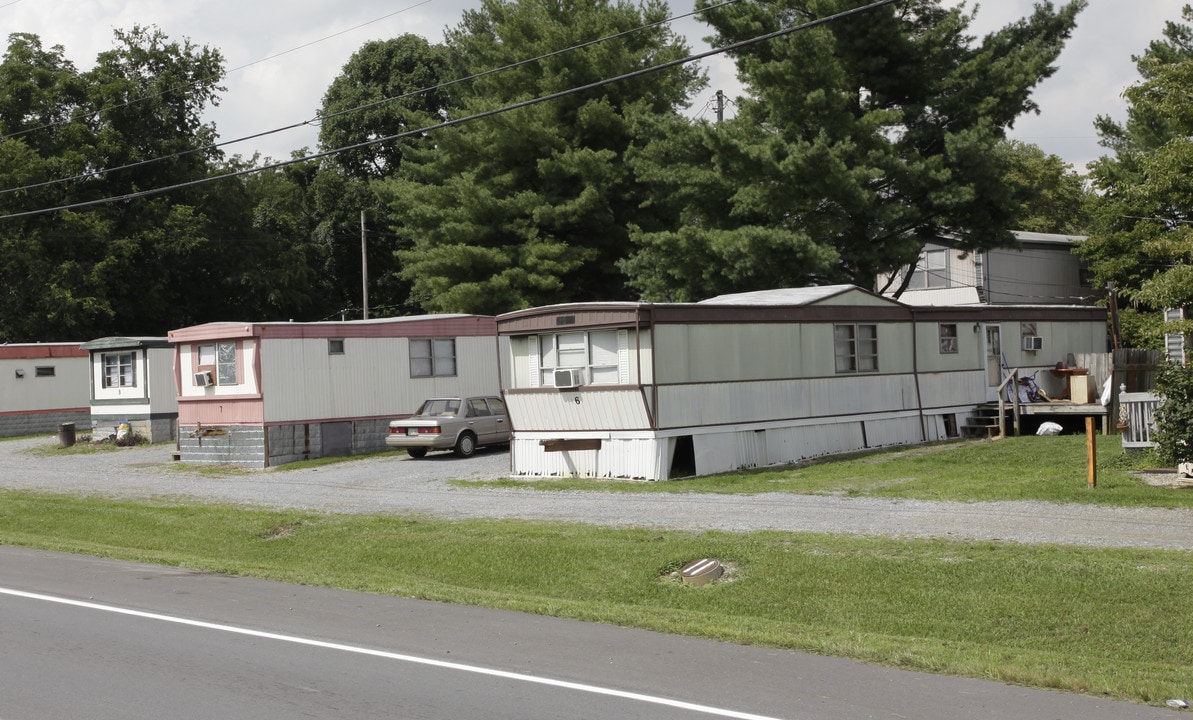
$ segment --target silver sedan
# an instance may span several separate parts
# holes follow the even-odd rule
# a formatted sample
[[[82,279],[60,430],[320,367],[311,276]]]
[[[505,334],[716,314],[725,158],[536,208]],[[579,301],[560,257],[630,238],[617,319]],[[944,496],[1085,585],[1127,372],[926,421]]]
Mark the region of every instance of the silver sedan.
[[[386,439],[387,447],[404,448],[412,457],[419,458],[425,456],[429,450],[453,450],[458,457],[470,457],[479,446],[508,443],[510,439],[510,427],[504,402],[496,395],[455,398],[435,398],[426,400],[412,416],[391,421]]]

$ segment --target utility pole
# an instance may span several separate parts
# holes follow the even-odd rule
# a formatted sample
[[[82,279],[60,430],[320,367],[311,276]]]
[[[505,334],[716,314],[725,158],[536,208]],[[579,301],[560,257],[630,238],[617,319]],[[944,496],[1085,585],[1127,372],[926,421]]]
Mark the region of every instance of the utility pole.
[[[1117,304],[1116,283],[1110,280],[1107,284],[1109,307],[1111,315],[1112,331],[1112,341],[1114,350],[1121,349],[1122,345],[1121,338],[1121,334]]]
[[[361,237],[361,246],[362,286],[362,319],[368,319],[368,281],[367,258],[367,250],[365,212],[362,208],[360,215]]]
[[[724,94],[722,90],[716,90],[716,119],[718,124],[723,121],[724,109]]]

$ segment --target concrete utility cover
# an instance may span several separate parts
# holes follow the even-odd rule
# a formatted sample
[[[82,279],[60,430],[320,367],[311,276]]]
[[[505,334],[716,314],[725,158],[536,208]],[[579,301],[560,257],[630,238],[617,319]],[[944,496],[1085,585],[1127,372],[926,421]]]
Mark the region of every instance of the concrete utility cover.
[[[690,562],[681,568],[680,574],[684,582],[693,585],[702,585],[712,580],[718,579],[724,573],[724,568],[720,561],[710,558],[705,558]]]

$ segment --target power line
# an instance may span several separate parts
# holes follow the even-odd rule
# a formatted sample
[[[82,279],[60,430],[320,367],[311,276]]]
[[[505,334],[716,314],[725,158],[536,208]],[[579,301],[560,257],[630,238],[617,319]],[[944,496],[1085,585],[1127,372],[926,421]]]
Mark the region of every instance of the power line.
[[[422,1],[402,9],[295,47],[229,69],[224,76],[314,45],[373,24],[432,2],[432,0],[420,0]],[[94,110],[76,112],[68,118],[0,136],[0,141],[18,137],[34,132],[73,122],[80,118],[94,113]],[[193,83],[180,85],[155,93],[151,93],[129,101],[103,109],[109,111],[126,107],[162,96],[169,92],[184,91],[196,86],[199,81]],[[241,140],[252,139],[261,135],[255,135]],[[8,4],[15,4],[22,0],[14,0]],[[291,126],[283,129],[291,129],[298,126]],[[0,5],[1,10],[8,5]]]
[[[898,2],[900,0],[878,0],[869,4],[718,48],[605,79],[456,119],[449,119],[436,124],[294,159],[194,180],[169,186],[139,191],[116,196],[30,211],[1,215],[0,219],[20,218],[117,202],[124,202],[214,182],[281,168],[302,162],[307,162],[378,144],[460,125],[546,102],[678,66],[715,55],[747,47],[800,31],[809,29]]]
[[[111,168],[99,169],[73,176],[0,190],[0,195],[29,190],[101,176],[114,172],[140,167],[165,160],[174,159],[314,124],[318,124],[328,119],[369,109],[400,100],[442,89],[459,83],[471,81],[493,74],[567,53],[638,32],[733,4],[741,0],[728,0],[701,10],[676,16],[548,53],[429,87],[386,98],[296,123],[232,140],[208,144],[171,154]],[[295,48],[255,62],[262,62],[300,48]],[[241,69],[257,63],[250,63],[235,69]],[[1,141],[16,134],[8,136],[0,136]],[[112,108],[124,107],[132,102]],[[41,127],[52,127],[54,123]]]

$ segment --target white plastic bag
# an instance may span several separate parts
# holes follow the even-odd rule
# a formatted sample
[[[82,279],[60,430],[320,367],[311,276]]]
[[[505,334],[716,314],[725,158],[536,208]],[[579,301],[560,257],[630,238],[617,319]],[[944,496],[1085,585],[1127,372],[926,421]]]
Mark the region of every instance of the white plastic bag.
[[[1037,435],[1042,436],[1057,435],[1063,430],[1062,426],[1054,422],[1046,421],[1041,424],[1036,433]]]

